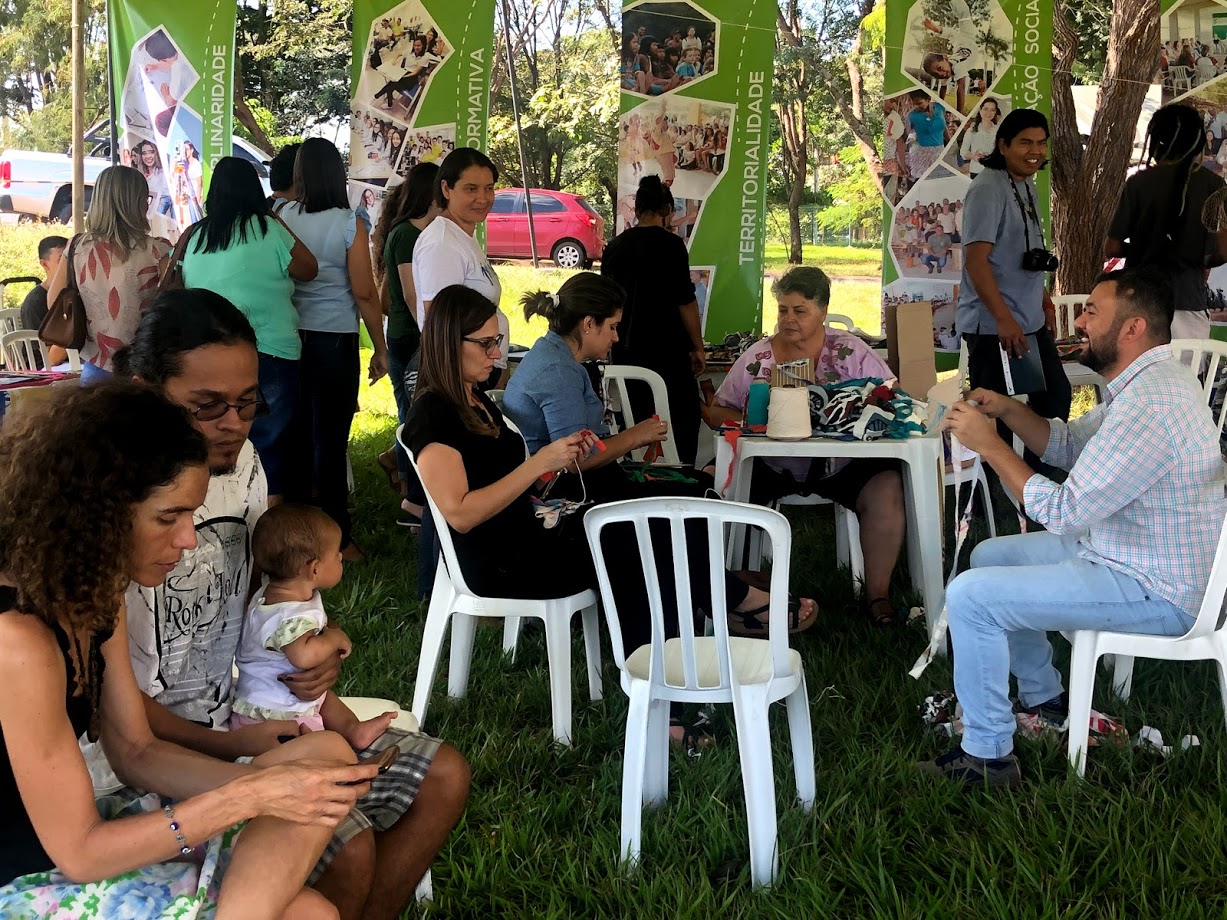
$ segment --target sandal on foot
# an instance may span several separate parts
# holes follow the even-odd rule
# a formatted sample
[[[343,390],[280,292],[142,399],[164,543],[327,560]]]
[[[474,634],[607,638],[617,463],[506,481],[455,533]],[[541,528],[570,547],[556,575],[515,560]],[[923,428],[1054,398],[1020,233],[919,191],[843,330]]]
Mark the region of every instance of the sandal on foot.
[[[670,719],[670,744],[682,749],[688,758],[695,759],[702,757],[704,751],[714,748],[717,740],[705,730],[708,724],[706,719],[690,723],[680,717],[674,716]],[[681,739],[677,738],[671,731],[676,728],[681,728],[683,731]]]
[[[888,598],[880,597],[869,601],[866,610],[868,616],[872,624],[876,627],[886,629],[898,625],[898,615]]]
[[[402,484],[399,476],[399,472],[394,451],[394,447],[377,455],[377,462],[386,474],[389,486],[398,493],[402,492]]]
[[[759,619],[757,615],[770,611],[770,602],[759,607],[745,611],[729,610],[729,631],[731,635],[745,637],[766,638],[769,632],[768,623]],[[790,594],[787,603],[787,627],[790,635],[802,632],[813,626],[817,621],[817,604],[811,615],[805,619],[800,618],[800,602]]]

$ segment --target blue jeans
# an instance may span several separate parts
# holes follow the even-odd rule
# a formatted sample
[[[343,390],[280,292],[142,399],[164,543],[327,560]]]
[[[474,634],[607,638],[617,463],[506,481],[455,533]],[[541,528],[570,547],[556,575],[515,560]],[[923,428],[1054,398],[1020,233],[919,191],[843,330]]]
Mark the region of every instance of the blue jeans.
[[[104,382],[113,379],[113,373],[89,362],[83,362],[81,368],[81,382],[84,384],[94,384]]]
[[[420,336],[415,335],[401,338],[388,338],[388,374],[397,408],[398,424],[404,425],[410,404],[410,398],[405,389],[405,375],[410,361],[417,350]],[[407,482],[411,477],[411,470],[407,457],[398,440],[393,447],[400,481]]]
[[[268,408],[267,414],[256,418],[248,435],[257,451],[266,474],[270,495],[284,495],[288,447],[285,435],[297,407],[299,388],[299,374],[298,361],[281,358],[259,352],[259,391]]]
[[[950,258],[949,253],[941,256],[937,256],[932,254],[926,254],[922,255],[922,260],[931,270],[935,267],[939,270],[944,269]]]
[[[1151,635],[1180,636],[1191,628],[1195,619],[1173,604],[1149,592],[1136,579],[1078,557],[1075,538],[1043,532],[990,539],[978,545],[971,555],[971,569],[955,578],[946,595],[950,633],[953,644],[955,692],[963,708],[964,732],[962,746],[966,753],[989,760],[1009,755],[1016,723],[1009,698],[1009,674],[1016,677],[1019,698],[1025,706],[1034,706],[1059,696],[1063,689],[1060,675],[1052,664],[1052,648],[1045,631],[1090,628]]]

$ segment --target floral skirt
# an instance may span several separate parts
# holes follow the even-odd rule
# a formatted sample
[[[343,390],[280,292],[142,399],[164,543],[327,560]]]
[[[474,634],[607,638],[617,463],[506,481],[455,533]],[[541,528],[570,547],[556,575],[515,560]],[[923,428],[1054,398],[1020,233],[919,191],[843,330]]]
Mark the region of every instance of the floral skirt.
[[[56,870],[25,875],[0,888],[0,916],[6,920],[75,920],[79,918],[122,918],[126,920],[154,920],[158,918],[181,920],[205,920],[214,916],[222,877],[242,825],[237,825],[195,848],[192,855],[177,861],[162,863],[95,882],[83,884],[73,882]],[[156,794],[147,794],[136,799],[122,795],[100,798],[97,805],[104,818],[110,819],[161,810],[162,802]]]

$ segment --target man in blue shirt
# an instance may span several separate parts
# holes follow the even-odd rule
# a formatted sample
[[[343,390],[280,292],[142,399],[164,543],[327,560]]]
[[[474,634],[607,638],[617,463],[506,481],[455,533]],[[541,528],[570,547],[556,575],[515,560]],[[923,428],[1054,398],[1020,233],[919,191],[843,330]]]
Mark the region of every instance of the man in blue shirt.
[[[1022,403],[988,390],[976,390],[950,410],[946,425],[968,449],[977,451],[1046,531],[1004,537],[981,542],[972,554],[971,568],[954,579],[947,593],[949,632],[953,643],[955,691],[964,710],[962,744],[922,767],[926,772],[972,784],[1018,785],[1021,775],[1012,740],[1016,722],[1008,695],[1011,674],[1017,681],[1020,706],[1055,723],[1068,719],[1068,704],[1045,631],[1093,629],[1179,637],[1192,627],[1206,591],[1224,519],[1224,470],[1216,427],[1195,374],[1175,357],[1169,344],[1173,306],[1171,278],[1148,267],[1103,275],[1075,324],[1084,342],[1081,361],[1106,379],[1105,402],[1071,423],[1041,417]],[[1036,473],[995,433],[992,418],[1003,422],[1047,462],[1070,473],[1062,484]]]
[[[1046,250],[1033,176],[1045,165],[1048,127],[1045,115],[1030,109],[1014,109],[998,127],[995,152],[981,161],[985,169],[973,180],[966,195],[962,233],[964,260],[956,318],[957,327],[967,344],[970,386],[1007,394],[1001,348],[1016,358],[1038,348],[1046,389],[1028,393],[1030,405],[1042,417],[1068,419],[1071,402],[1071,389],[1054,343],[1055,309],[1045,287],[1045,267],[1025,260],[1029,252]],[[1038,459],[1028,451],[1027,460],[1038,469]]]

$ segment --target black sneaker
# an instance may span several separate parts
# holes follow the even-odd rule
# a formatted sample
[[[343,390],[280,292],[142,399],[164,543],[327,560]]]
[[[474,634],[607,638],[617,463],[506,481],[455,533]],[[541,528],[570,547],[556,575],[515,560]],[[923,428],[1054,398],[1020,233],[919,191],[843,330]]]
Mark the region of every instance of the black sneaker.
[[[1038,717],[1062,731],[1066,730],[1067,726],[1069,710],[1067,692],[1062,692],[1059,696],[1032,707],[1024,707],[1019,700],[1015,702],[1014,711],[1028,713]]]
[[[933,761],[920,762],[917,766],[923,773],[960,782],[969,787],[978,786],[1001,786],[1016,788],[1022,784],[1021,769],[1017,758],[1012,754],[1000,759],[988,760],[972,756],[964,752],[960,746],[956,746]]]

